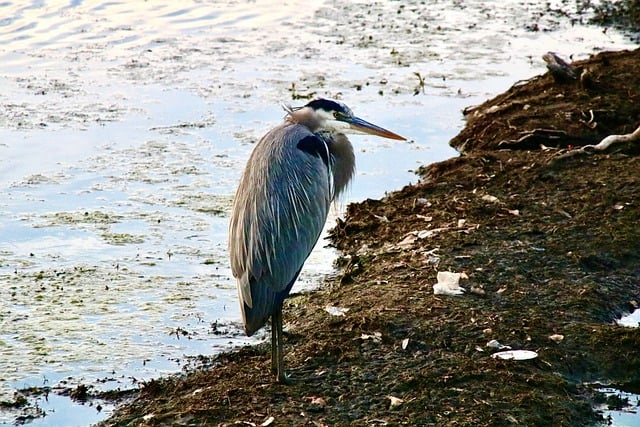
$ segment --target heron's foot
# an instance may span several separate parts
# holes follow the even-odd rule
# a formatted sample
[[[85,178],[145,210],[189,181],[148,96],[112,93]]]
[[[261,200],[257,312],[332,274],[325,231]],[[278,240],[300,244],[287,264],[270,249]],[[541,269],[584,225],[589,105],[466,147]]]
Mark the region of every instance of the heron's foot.
[[[299,369],[294,369],[288,373],[283,373],[283,375],[276,375],[277,382],[281,384],[285,384],[289,385],[297,383],[309,383],[318,381],[324,378],[323,374],[317,375],[319,374],[314,373],[312,369],[306,369],[303,368]]]
[[[276,374],[276,379],[277,383],[285,385],[290,385],[298,381],[300,381],[289,376],[284,372],[280,372]]]

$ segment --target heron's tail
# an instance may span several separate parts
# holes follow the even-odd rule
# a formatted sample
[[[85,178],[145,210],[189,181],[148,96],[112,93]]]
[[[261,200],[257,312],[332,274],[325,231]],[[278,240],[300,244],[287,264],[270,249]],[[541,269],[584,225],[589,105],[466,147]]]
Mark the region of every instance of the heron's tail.
[[[250,297],[250,302],[243,298],[242,292],[239,292],[239,296],[244,327],[247,336],[251,336],[257,331],[264,326],[275,311],[281,309],[284,301],[287,297],[300,272],[300,269],[282,291],[274,291],[271,286],[265,285],[262,281],[251,278],[249,279]]]

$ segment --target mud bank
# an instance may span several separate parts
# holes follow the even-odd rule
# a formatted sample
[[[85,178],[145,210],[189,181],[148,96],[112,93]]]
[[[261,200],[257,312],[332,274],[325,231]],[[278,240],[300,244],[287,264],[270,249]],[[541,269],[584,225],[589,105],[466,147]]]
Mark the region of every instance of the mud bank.
[[[601,399],[597,382],[637,389],[640,382],[639,330],[615,325],[614,320],[635,308],[640,300],[640,210],[636,202],[640,189],[640,144],[626,144],[602,153],[577,153],[580,146],[613,133],[629,133],[640,124],[640,76],[640,51],[603,53],[577,65],[591,72],[590,84],[556,82],[549,73],[520,84],[469,112],[468,125],[451,143],[465,150],[462,156],[421,169],[422,181],[382,198],[349,206],[345,219],[335,226],[332,241],[342,253],[339,272],[321,291],[291,298],[286,306],[288,365],[294,375],[309,378],[288,386],[274,385],[269,374],[269,348],[264,345],[202,361],[202,367],[179,376],[148,382],[103,425],[232,425],[236,423],[287,425],[586,425],[603,421],[595,406]],[[433,295],[438,270],[466,273],[464,296]],[[536,351],[538,358],[525,361],[493,359],[492,339],[510,348]],[[343,316],[333,316],[324,309],[328,306],[349,309]],[[522,137],[543,130],[541,139]]]

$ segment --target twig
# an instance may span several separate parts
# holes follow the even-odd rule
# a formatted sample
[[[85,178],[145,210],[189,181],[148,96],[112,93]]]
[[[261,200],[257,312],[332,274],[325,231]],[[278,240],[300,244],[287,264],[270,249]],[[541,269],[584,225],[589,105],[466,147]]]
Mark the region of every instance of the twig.
[[[594,138],[570,135],[563,131],[559,130],[539,128],[524,132],[520,138],[516,140],[503,140],[498,143],[498,148],[517,149],[534,149],[541,146],[559,148],[559,146],[578,145],[590,142],[594,142]]]
[[[543,60],[547,63],[547,67],[553,76],[557,81],[574,81],[578,79],[578,73],[575,67],[574,67],[561,58],[556,53],[552,52],[548,52],[542,56]]]
[[[599,143],[595,145],[585,145],[580,149],[587,151],[591,150],[596,151],[604,151],[608,149],[611,145],[620,143],[633,142],[640,140],[640,125],[635,131],[629,134],[619,135],[610,135],[606,137]]]
[[[590,154],[593,152],[603,152],[609,149],[612,145],[640,141],[640,125],[634,132],[622,135],[610,135],[602,139],[598,144],[592,145],[586,145],[579,148],[563,152],[552,160],[554,162],[558,160],[576,156]]]

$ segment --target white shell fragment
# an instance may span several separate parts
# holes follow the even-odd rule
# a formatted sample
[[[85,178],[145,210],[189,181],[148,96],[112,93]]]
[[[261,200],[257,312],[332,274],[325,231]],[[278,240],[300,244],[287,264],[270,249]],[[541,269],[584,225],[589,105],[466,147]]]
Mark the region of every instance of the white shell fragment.
[[[493,348],[503,350],[510,350],[511,348],[510,346],[501,344],[500,342],[494,339],[487,342],[486,346],[490,348]]]
[[[387,397],[390,401],[390,407],[392,408],[401,406],[404,402],[403,400],[394,396],[390,395],[387,396]]]
[[[502,345],[498,341],[494,339],[495,340],[489,340],[491,341],[487,342],[486,346],[492,348],[498,348]]]
[[[438,229],[433,229],[435,230],[424,230],[418,231],[417,235],[418,239],[422,239],[430,237],[434,235]]]
[[[499,199],[496,197],[492,195],[487,194],[483,196],[482,196],[481,200],[494,203],[499,202]]]
[[[371,340],[374,342],[381,342],[382,338],[382,333],[380,332],[375,332],[372,334],[366,334],[364,333],[358,338],[364,341],[367,340]]]
[[[374,214],[373,216],[381,222],[384,223],[388,223],[390,222],[388,218],[385,216],[379,216]]]
[[[507,360],[529,360],[538,357],[538,355],[535,351],[525,350],[510,350],[506,351],[503,351],[492,354],[492,357]]]
[[[551,340],[557,343],[559,343],[563,341],[564,339],[564,335],[558,334],[554,334],[547,337]]]
[[[438,283],[433,286],[433,290],[435,295],[462,295],[465,291],[465,289],[459,286],[459,282],[461,275],[460,273],[446,272],[438,272],[437,277]]]
[[[271,416],[265,420],[261,425],[261,427],[265,427],[269,426],[274,423],[275,419],[273,416]]]
[[[327,305],[324,310],[330,314],[330,315],[335,316],[344,316],[349,310],[349,308],[344,308]]]

